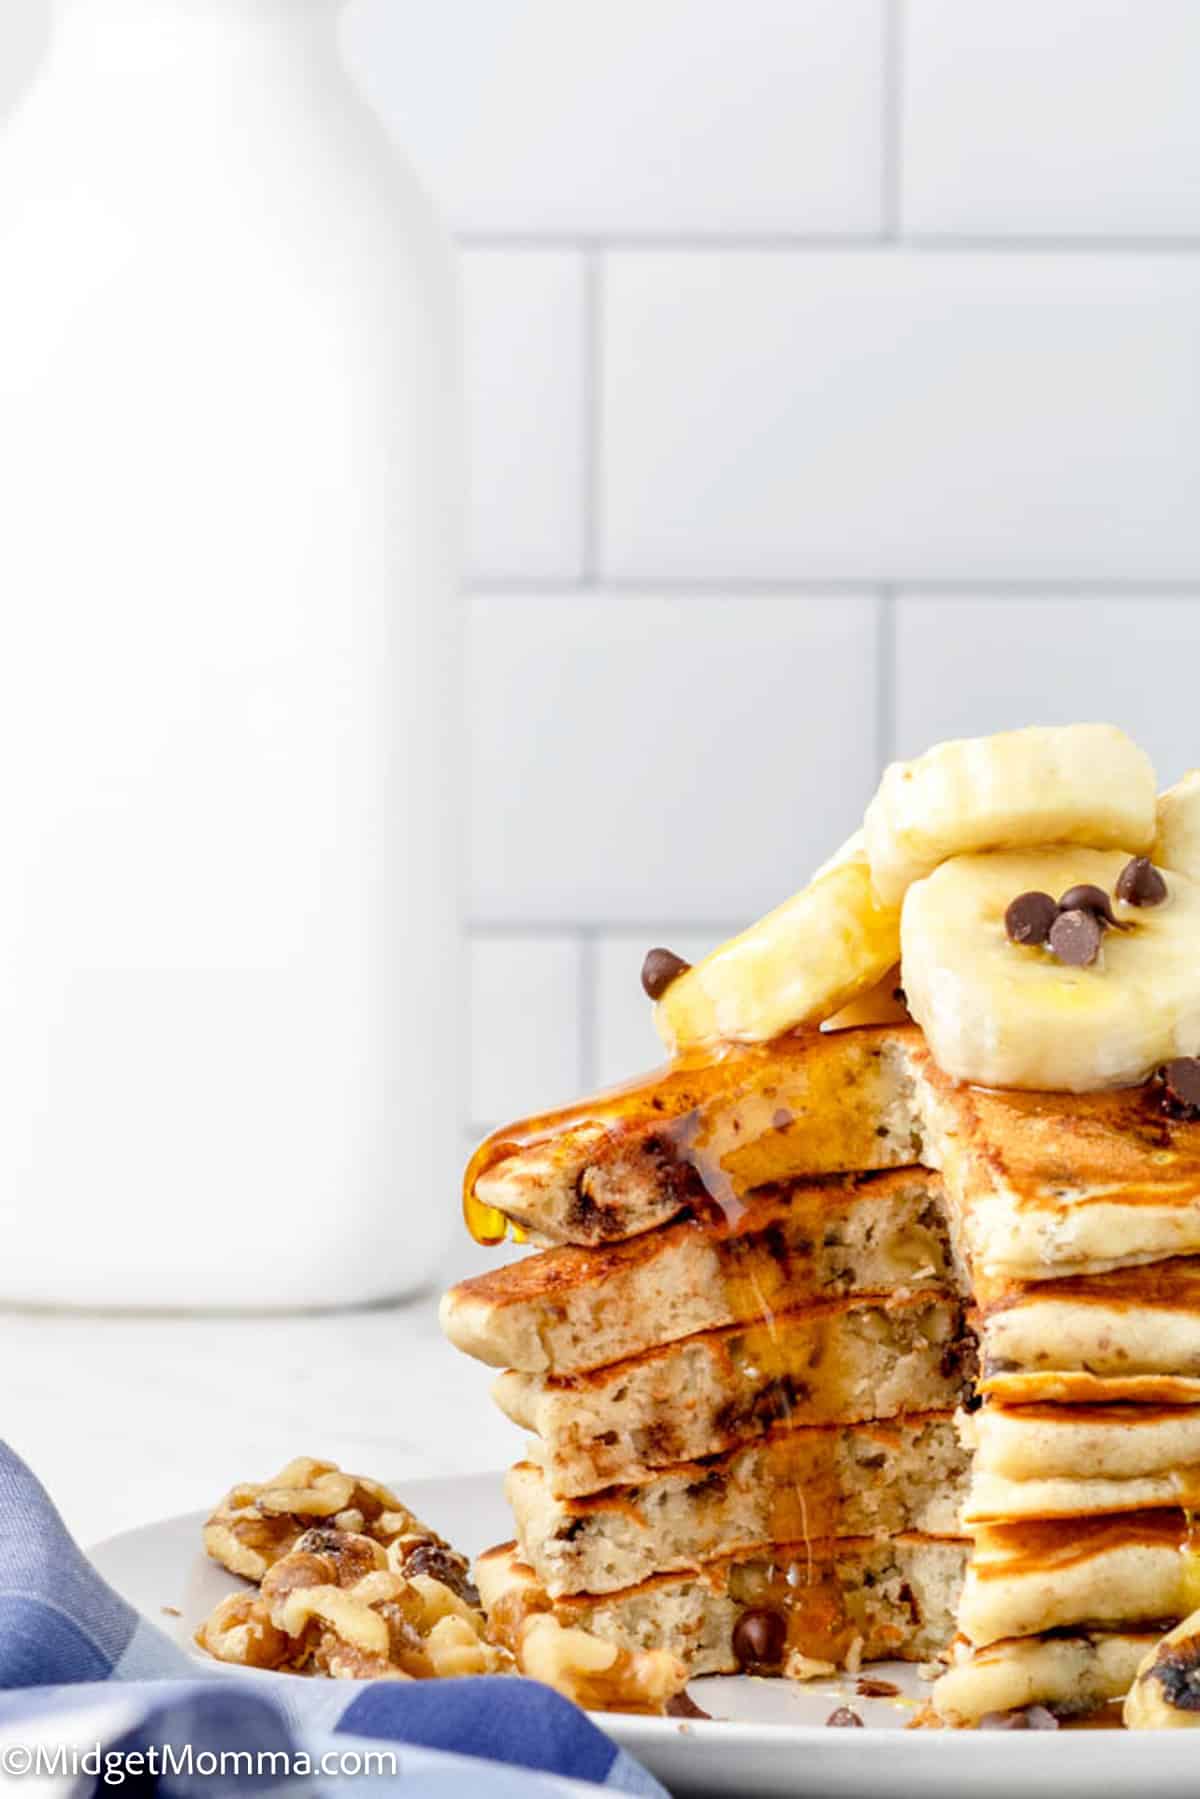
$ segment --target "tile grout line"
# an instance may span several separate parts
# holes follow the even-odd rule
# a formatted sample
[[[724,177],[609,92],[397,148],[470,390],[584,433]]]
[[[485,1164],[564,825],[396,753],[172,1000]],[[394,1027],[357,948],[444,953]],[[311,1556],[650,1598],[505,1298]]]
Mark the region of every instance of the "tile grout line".
[[[563,231],[537,232],[461,232],[455,242],[462,251],[530,252],[568,250],[602,257],[611,252],[642,253],[834,252],[892,254],[916,250],[937,251],[948,254],[977,252],[1040,255],[1108,253],[1121,255],[1194,254],[1200,250],[1199,233],[1121,234],[1014,234],[922,231],[901,232],[898,218],[896,233],[793,231],[660,232],[639,234],[598,234]]]
[[[594,248],[584,252],[584,300],[582,389],[583,393],[582,507],[583,536],[582,553],[582,588],[595,587],[597,578],[601,521],[600,473],[602,462],[602,405],[603,261],[601,252]]]
[[[902,102],[903,44],[905,28],[904,0],[884,0],[882,29],[883,39],[881,150],[881,208],[882,242],[893,245],[901,237],[902,152]]]
[[[885,586],[880,589],[877,602],[876,737],[876,757],[880,771],[895,757],[896,676],[897,672],[896,641],[896,592],[891,586]]]
[[[1114,597],[1195,600],[1200,594],[1200,571],[1192,578],[1169,579],[1132,577],[1116,579],[1048,576],[990,580],[976,575],[895,578],[884,575],[843,576],[697,577],[658,574],[602,576],[593,581],[576,576],[507,576],[479,577],[465,584],[466,597],[545,597],[594,589],[622,596],[656,595],[737,600],[748,596],[873,597],[884,587],[898,595],[958,595],[967,603],[986,598],[1088,599]]]
[[[595,1085],[594,1071],[598,1061],[596,1035],[598,1011],[596,933],[589,928],[577,932],[577,1019],[580,1086],[587,1092]]]

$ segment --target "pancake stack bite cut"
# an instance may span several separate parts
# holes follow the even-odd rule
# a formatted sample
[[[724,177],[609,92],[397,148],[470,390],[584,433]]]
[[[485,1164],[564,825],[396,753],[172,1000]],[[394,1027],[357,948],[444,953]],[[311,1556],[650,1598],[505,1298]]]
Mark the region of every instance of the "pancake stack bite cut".
[[[860,831],[796,897],[692,968],[664,949],[650,952],[642,976],[672,1061],[619,1091],[495,1132],[466,1171],[466,1218],[478,1239],[498,1242],[511,1225],[537,1251],[452,1289],[443,1300],[443,1328],[458,1348],[496,1367],[495,1401],[529,1439],[506,1483],[516,1537],[481,1560],[480,1592],[537,1586],[557,1616],[628,1649],[669,1649],[696,1674],[744,1671],[798,1677],[887,1657],[938,1663],[930,1719],[958,1727],[1037,1705],[1065,1717],[1122,1696],[1159,1637],[1200,1602],[1189,1531],[1200,1488],[1200,787],[1192,776],[1158,800],[1148,758],[1115,727],[1086,724],[943,745],[887,772]]]

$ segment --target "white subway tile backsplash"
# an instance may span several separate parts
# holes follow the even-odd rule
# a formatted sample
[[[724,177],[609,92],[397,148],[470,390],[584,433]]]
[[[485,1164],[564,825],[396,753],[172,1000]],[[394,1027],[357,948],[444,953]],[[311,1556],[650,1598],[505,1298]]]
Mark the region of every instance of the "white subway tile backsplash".
[[[902,227],[916,234],[1157,237],[1200,232],[1200,107],[1200,9],[1193,0],[1110,0],[1098,5],[1046,4],[1046,0],[1008,0],[1000,7],[954,0],[907,0],[902,55]]]
[[[468,705],[472,724],[472,914],[489,922],[600,920],[616,925],[671,918],[679,925],[752,916],[791,891],[855,824],[875,778],[876,606],[869,596],[736,595],[721,598],[626,592],[478,598],[473,604]]]
[[[901,757],[916,754],[933,742],[1028,724],[1102,720],[1121,725],[1150,752],[1164,785],[1200,760],[1200,733],[1196,725],[1195,672],[1200,663],[1200,588],[1195,594],[1175,597],[1070,595],[1066,596],[905,595],[898,601],[896,627],[896,750]]]
[[[575,1096],[582,1085],[580,959],[579,942],[563,936],[487,935],[477,936],[470,945],[470,1120],[476,1126],[493,1126],[566,1101]]]
[[[667,1059],[653,1022],[653,1006],[640,985],[640,970],[647,949],[659,944],[669,948],[689,962],[696,962],[750,920],[743,920],[726,928],[704,932],[686,932],[667,926],[649,926],[638,932],[607,935],[596,942],[594,949],[594,1079],[598,1085],[614,1084],[653,1068]]]
[[[1147,745],[1165,782],[1200,759],[1191,674],[1200,658],[1200,106],[1200,5],[1196,1],[744,0],[349,0],[342,23],[349,64],[460,235],[468,438],[467,580],[508,589],[471,602],[468,738],[472,785],[470,1082],[460,1110],[475,1125],[495,1124],[653,1065],[661,1053],[638,977],[645,948],[663,941],[691,961],[788,894],[857,822],[884,752],[1042,719],[1113,718]],[[47,0],[0,7],[0,117],[34,69],[46,41]],[[469,1252],[480,1268],[514,1252]]]
[[[468,417],[467,545],[469,571],[477,578],[498,577],[571,579],[581,571],[583,550],[585,300],[582,258],[572,253],[475,251],[461,254],[464,328],[464,379]]]
[[[1200,444],[1195,403],[1200,366],[1200,259],[1184,256],[1018,255],[862,251],[812,254],[618,253],[606,258],[602,558],[605,573],[649,582],[661,577],[924,580],[1190,578],[1200,573]]]
[[[872,232],[880,223],[883,0],[755,0],[751,8],[721,0],[597,0],[440,0],[432,6],[394,0],[356,0],[346,18],[344,39],[351,68],[458,231],[481,233],[640,233]]]

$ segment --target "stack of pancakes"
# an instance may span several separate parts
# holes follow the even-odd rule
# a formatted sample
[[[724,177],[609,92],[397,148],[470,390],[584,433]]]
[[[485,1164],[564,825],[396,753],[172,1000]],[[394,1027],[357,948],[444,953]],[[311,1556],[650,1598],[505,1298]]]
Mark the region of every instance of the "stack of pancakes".
[[[507,1480],[518,1539],[490,1556],[546,1589],[557,1613],[630,1647],[669,1647],[694,1671],[810,1672],[813,1663],[948,1656],[933,1703],[954,1724],[1035,1702],[1082,1711],[1122,1692],[1150,1641],[1191,1607],[1186,1511],[1200,1490],[1200,1260],[1200,1125],[1166,1117],[1155,1087],[1080,1096],[987,1092],[948,1083],[913,1025],[804,1033],[688,1059],[612,1095],[494,1134],[467,1171],[468,1221],[483,1240],[499,1240],[509,1223],[550,1248],[452,1289],[442,1304],[445,1331],[459,1348],[501,1369],[495,1398],[533,1443]]]

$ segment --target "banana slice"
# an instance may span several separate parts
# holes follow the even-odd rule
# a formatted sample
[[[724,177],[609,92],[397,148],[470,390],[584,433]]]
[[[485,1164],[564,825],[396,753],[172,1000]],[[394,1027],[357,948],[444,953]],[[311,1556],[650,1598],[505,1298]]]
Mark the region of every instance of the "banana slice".
[[[1200,1611],[1196,1611],[1164,1636],[1142,1660],[1124,1704],[1123,1721],[1127,1729],[1156,1729],[1174,1727],[1200,1727]]]
[[[1090,967],[1067,967],[1046,948],[1011,943],[1003,921],[1008,904],[1021,893],[1041,890],[1056,898],[1074,884],[1091,883],[1111,894],[1127,858],[1125,853],[1063,848],[956,857],[910,888],[903,906],[901,979],[911,1014],[923,1028],[936,1063],[956,1080],[989,1086],[1079,1092],[1138,1083],[1163,1061],[1200,1053],[1200,886],[1170,870],[1164,872],[1168,897],[1157,906],[1136,907],[1114,899],[1113,913],[1128,930],[1106,930],[1098,958]]]
[[[1200,769],[1189,772],[1171,788],[1160,794],[1157,805],[1157,834],[1153,856],[1156,865],[1176,870],[1192,879],[1200,880]]]
[[[805,1023],[819,1023],[874,986],[899,958],[899,909],[882,906],[875,896],[865,856],[852,839],[802,891],[674,980],[657,1003],[654,1017],[661,1037],[670,1051],[723,1040],[765,1041]]]
[[[890,765],[863,822],[865,845],[876,889],[884,904],[899,904],[907,888],[954,855],[1067,843],[1140,852],[1150,849],[1155,833],[1155,777],[1149,757],[1114,725],[1087,724],[1064,727],[1033,727],[982,738],[938,744],[913,762]]]
[[[900,967],[896,965],[875,985],[853,999],[836,1013],[821,1022],[821,1029],[826,1032],[863,1026],[912,1023],[905,1002],[901,984]]]

